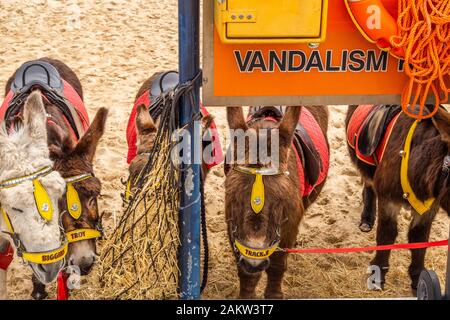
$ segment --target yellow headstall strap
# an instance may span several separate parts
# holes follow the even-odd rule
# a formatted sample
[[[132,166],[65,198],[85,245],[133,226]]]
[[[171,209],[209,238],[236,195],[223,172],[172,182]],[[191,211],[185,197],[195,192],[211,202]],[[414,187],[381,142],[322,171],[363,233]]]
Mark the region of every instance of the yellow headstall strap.
[[[276,251],[279,246],[279,242],[277,242],[272,246],[268,248],[262,249],[256,249],[245,246],[239,242],[240,241],[235,240],[235,245],[239,252],[245,257],[251,259],[260,260],[264,260],[268,258]]]
[[[57,262],[63,259],[67,255],[68,249],[68,244],[67,242],[57,249],[51,251],[35,253],[25,252],[22,253],[22,258],[27,261],[32,263],[39,264],[49,264]]]
[[[419,200],[416,196],[409,182],[408,174],[409,160],[413,136],[419,122],[416,120],[411,126],[407,135],[405,142],[404,149],[401,153],[402,158],[400,175],[401,177],[401,184],[403,191],[403,196],[418,213],[422,215],[430,210],[436,198],[431,198],[424,201]]]
[[[127,202],[130,201],[130,200],[132,196],[131,188],[132,180],[133,179],[129,178],[126,185],[125,195],[125,199]]]
[[[12,188],[24,182],[28,181],[32,181],[34,189],[34,197],[37,209],[42,218],[47,221],[51,221],[53,213],[53,205],[50,197],[48,193],[40,181],[39,178],[47,175],[53,171],[52,167],[48,166],[43,168],[32,174],[20,177],[7,180],[0,183],[0,189]]]
[[[65,179],[67,185],[66,190],[67,209],[70,215],[77,221],[80,217],[82,212],[82,208],[80,199],[78,193],[73,185],[74,183],[88,179],[92,177],[92,174],[88,173],[83,174]]]
[[[0,207],[0,209],[6,224],[10,233],[13,234],[14,234],[14,229],[9,218],[9,217],[6,212],[3,208],[4,207]]]
[[[101,238],[101,234],[98,230],[92,229],[79,229],[66,233],[66,236],[69,243],[72,243],[80,241],[92,239]]]
[[[255,180],[252,187],[251,198],[251,205],[252,209],[255,214],[259,214],[263,209],[265,202],[265,189],[264,185],[263,176],[271,176],[284,174],[280,170],[272,168],[256,168],[236,166],[234,169],[239,172],[247,174],[255,175]]]
[[[51,199],[45,188],[43,187],[41,183],[38,179],[35,179],[31,182],[33,182],[34,190],[34,195],[36,206],[41,217],[47,221],[51,221],[52,219],[53,211],[53,207]]]

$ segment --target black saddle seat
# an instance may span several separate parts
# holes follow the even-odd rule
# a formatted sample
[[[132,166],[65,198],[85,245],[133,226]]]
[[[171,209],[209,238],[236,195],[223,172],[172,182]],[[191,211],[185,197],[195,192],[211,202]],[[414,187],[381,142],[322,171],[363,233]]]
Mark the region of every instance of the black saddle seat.
[[[28,92],[32,87],[36,85],[44,89],[49,91],[53,89],[59,91],[60,93],[63,92],[63,82],[59,73],[55,67],[48,63],[44,61],[30,61],[23,64],[16,72],[14,80],[11,85],[11,90],[16,94],[22,92]]]
[[[360,131],[358,139],[358,143],[357,147],[360,153],[365,156],[373,156],[384,135],[389,124],[396,115],[402,111],[401,106],[397,105],[376,105],[373,109],[369,114],[367,118],[364,122]]]
[[[312,186],[315,186],[319,178],[323,168],[322,160],[318,151],[313,141],[299,120],[295,131],[293,143],[304,167],[304,173],[306,181]],[[251,107],[249,113],[251,116],[251,121],[255,121],[264,118],[271,117],[280,122],[286,111],[286,107],[282,106],[266,106],[262,107]]]
[[[150,95],[154,97],[159,96],[177,87],[179,83],[179,76],[178,72],[174,71],[170,71],[162,73],[153,81],[152,80],[152,85],[150,91]]]
[[[21,113],[24,102],[30,93],[35,89],[39,89],[47,100],[58,108],[63,113],[76,135],[78,140],[82,133],[82,129],[75,120],[76,112],[70,102],[65,98],[64,91],[64,83],[58,71],[54,66],[47,62],[39,60],[25,62],[16,72],[10,89],[14,94],[5,113],[5,119],[7,126],[11,124],[15,117]]]

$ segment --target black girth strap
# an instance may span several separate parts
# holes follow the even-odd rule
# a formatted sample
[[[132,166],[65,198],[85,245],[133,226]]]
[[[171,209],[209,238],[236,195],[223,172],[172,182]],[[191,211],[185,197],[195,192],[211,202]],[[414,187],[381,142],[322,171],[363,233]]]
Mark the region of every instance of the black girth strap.
[[[16,71],[14,80],[11,85],[11,89],[14,93],[14,96],[10,102],[8,108],[5,113],[5,120],[8,127],[14,119],[14,117],[21,113],[24,103],[28,96],[35,88],[40,90],[47,100],[54,105],[61,111],[75,133],[78,139],[81,137],[72,114],[67,100],[64,96],[64,85],[61,76],[55,67],[44,61],[37,60],[26,62]]]

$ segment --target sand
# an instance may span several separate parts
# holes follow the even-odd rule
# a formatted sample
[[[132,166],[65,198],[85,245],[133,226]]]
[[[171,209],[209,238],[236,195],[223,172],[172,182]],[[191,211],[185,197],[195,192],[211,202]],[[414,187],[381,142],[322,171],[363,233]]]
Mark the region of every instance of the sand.
[[[76,71],[84,87],[86,105],[92,120],[97,108],[104,107],[111,109],[106,132],[100,144],[95,161],[96,173],[104,185],[99,204],[101,210],[105,212],[105,227],[110,231],[121,212],[123,187],[120,180],[127,177],[125,128],[135,95],[142,82],[157,70],[177,69],[177,0],[153,0],[138,1],[114,0],[96,1],[50,0],[1,0],[0,5],[0,82],[1,86],[22,62],[44,56],[59,58]],[[369,246],[375,244],[375,233],[362,234],[357,227],[362,206],[360,179],[348,156],[345,141],[344,122],[346,106],[332,106],[329,134],[331,149],[331,168],[328,180],[319,199],[308,211],[300,229],[297,245],[305,247]],[[366,272],[372,253],[313,255],[291,255],[284,283],[286,298],[400,297],[411,296],[407,268],[410,257],[409,251],[393,252],[386,288],[383,292],[368,291],[366,284]],[[228,242],[224,214],[224,183],[223,166],[218,166],[212,170],[205,187],[210,251],[210,278],[203,298],[236,298],[238,293],[238,282],[235,265]],[[16,258],[8,275],[8,290],[10,299],[29,299],[31,290],[31,271]],[[432,248],[427,252],[426,267],[436,270],[442,280],[445,272],[446,248]],[[439,240],[448,238],[448,218],[442,211],[434,222],[431,239]],[[224,108],[209,109],[215,118],[222,137],[228,133]],[[411,220],[409,213],[403,210],[400,216],[400,235],[397,241],[406,242],[407,223]],[[93,277],[85,277],[82,288],[74,293],[74,298],[87,298]],[[257,292],[262,297],[264,278]],[[54,298],[54,286],[52,284],[50,298]]]

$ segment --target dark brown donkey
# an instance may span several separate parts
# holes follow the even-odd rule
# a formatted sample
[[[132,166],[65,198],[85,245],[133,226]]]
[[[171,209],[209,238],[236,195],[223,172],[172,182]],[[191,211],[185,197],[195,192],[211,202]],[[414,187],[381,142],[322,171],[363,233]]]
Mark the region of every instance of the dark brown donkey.
[[[375,220],[376,200],[378,200],[378,221],[376,241],[378,245],[388,245],[394,243],[398,234],[397,225],[397,217],[401,207],[405,206],[412,210],[412,220],[409,227],[408,237],[409,243],[426,242],[429,238],[431,226],[439,207],[450,213],[450,182],[449,178],[450,160],[450,114],[442,107],[432,119],[419,122],[413,136],[409,159],[408,176],[412,189],[419,200],[424,201],[433,197],[437,198],[430,210],[421,215],[414,210],[406,199],[409,195],[404,193],[401,183],[400,171],[405,140],[414,120],[402,113],[397,117],[381,160],[377,166],[367,164],[358,158],[353,148],[349,147],[351,159],[356,165],[361,174],[364,184],[363,198],[364,204],[361,225],[365,225],[364,232],[371,228]],[[426,249],[411,250],[412,260],[408,270],[412,281],[411,286],[414,294],[416,290],[420,274],[424,268]],[[390,251],[378,251],[370,264],[381,268],[381,287],[385,282],[385,276],[388,271]],[[346,125],[347,129],[356,110],[359,106],[350,106],[347,114]],[[390,110],[399,106],[389,106]],[[375,125],[370,131],[379,128]],[[375,136],[369,132],[369,138]]]
[[[78,266],[82,275],[87,275],[91,270],[97,256],[96,239],[101,224],[97,202],[97,198],[100,194],[101,186],[100,180],[94,176],[93,162],[98,143],[104,132],[108,110],[104,108],[100,108],[90,126],[86,125],[86,132],[79,137],[75,134],[76,128],[71,126],[61,108],[52,103],[50,99],[45,98],[45,106],[48,116],[47,128],[48,136],[48,143],[51,157],[54,162],[54,167],[67,182],[69,178],[82,178],[71,183],[78,195],[81,206],[78,210],[82,215],[77,219],[70,215],[66,195],[59,201],[59,208],[63,213],[61,218],[65,232],[80,231],[73,234],[75,242],[69,242],[68,264]],[[61,61],[48,58],[38,59],[51,65],[58,71],[60,77],[71,86],[82,101],[83,97],[81,82],[73,71]],[[32,295],[36,299],[42,299],[46,297],[45,286],[33,278],[34,289]],[[14,80],[14,76],[8,80],[6,87],[6,94],[8,94]],[[41,70],[36,67],[36,72],[29,77],[34,78]],[[86,240],[76,241],[77,235]]]
[[[249,155],[249,144],[246,143],[244,164],[228,163],[225,168],[226,174],[226,183],[225,212],[230,243],[234,251],[238,266],[238,274],[240,281],[240,298],[247,299],[255,298],[255,289],[264,270],[268,276],[268,282],[265,291],[265,299],[283,299],[282,284],[283,276],[287,268],[287,253],[277,250],[273,251],[275,246],[286,248],[294,246],[299,229],[299,224],[307,208],[316,199],[324,184],[329,163],[327,134],[328,120],[328,109],[322,105],[313,107],[288,107],[285,115],[274,119],[276,111],[273,107],[264,107],[264,111],[247,122],[241,107],[227,108],[227,117],[230,129],[251,136],[259,136],[260,132],[266,131],[270,147],[277,129],[279,129],[279,166],[275,163],[261,164],[262,160],[258,154],[257,164],[251,165]],[[307,163],[313,158],[306,156],[302,157],[302,169],[299,169],[298,149],[294,148],[294,132],[299,125],[300,114],[308,113],[316,125],[316,134],[320,134],[326,154],[323,164],[315,163]],[[319,171],[326,173],[321,179],[311,183],[315,187],[306,195],[302,193],[304,182],[301,177],[313,176],[307,170],[320,167]],[[261,185],[255,187],[261,177],[264,189],[261,194]],[[262,209],[252,205],[261,205],[261,197],[265,197]],[[307,151],[304,146],[302,155],[308,155]],[[237,139],[233,139],[235,148]],[[258,140],[258,147],[263,142]],[[255,173],[260,173],[259,178]]]

